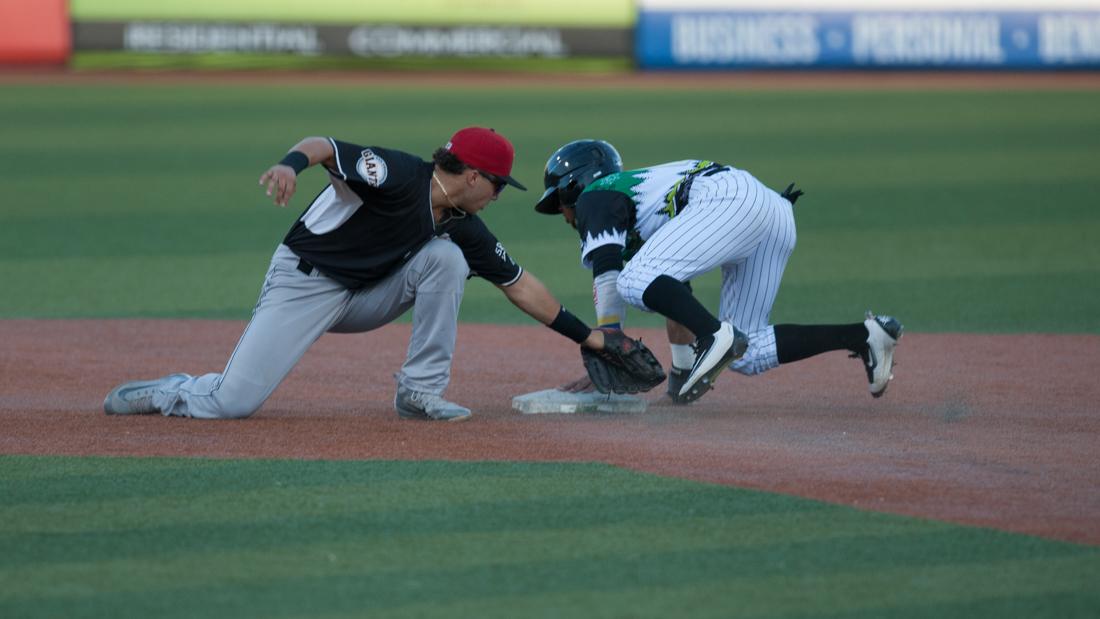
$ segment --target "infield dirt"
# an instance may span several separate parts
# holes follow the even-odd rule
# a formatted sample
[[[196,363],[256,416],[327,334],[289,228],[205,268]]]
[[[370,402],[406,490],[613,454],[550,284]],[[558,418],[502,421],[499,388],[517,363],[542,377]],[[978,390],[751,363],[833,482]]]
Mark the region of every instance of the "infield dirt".
[[[233,321],[139,320],[64,321],[0,320],[5,350],[0,367],[0,454],[179,456],[241,458],[598,461],[657,474],[796,495],[873,510],[982,526],[1100,545],[1099,399],[1100,335],[1019,335],[907,334],[898,349],[896,379],[883,399],[871,399],[860,364],[841,353],[830,353],[750,378],[726,372],[713,392],[689,408],[655,404],[644,414],[522,415],[510,410],[512,396],[569,382],[582,372],[576,348],[545,328],[461,324],[449,398],[474,409],[474,419],[460,424],[403,421],[392,411],[395,372],[403,361],[409,325],[393,325],[369,334],[323,336],[259,412],[243,421],[204,421],[156,416],[108,417],[102,413],[102,398],[118,382],[182,371],[198,374],[222,369],[245,323]],[[667,366],[667,347],[658,331],[638,330]]]

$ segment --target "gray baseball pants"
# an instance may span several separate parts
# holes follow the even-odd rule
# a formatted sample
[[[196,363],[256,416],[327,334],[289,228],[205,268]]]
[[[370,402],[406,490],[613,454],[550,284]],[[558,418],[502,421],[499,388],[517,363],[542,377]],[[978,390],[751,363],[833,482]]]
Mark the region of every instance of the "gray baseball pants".
[[[448,239],[434,238],[392,275],[366,288],[352,291],[314,269],[308,276],[297,268],[299,259],[286,245],[280,245],[274,254],[251,319],[222,372],[190,377],[176,387],[169,387],[154,396],[154,403],[164,414],[208,419],[245,418],[258,410],[312,344],[325,332],[346,333],[366,332],[387,324],[414,307],[412,329],[407,358],[396,378],[401,385],[414,390],[441,395],[448,384],[456,337],[458,312],[469,269],[460,249]]]

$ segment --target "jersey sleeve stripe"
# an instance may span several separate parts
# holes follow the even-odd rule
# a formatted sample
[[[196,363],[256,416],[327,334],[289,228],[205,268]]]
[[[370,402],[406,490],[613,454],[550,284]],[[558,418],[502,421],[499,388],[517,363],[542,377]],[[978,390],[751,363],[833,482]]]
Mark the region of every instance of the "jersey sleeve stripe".
[[[505,287],[511,286],[518,281],[524,272],[522,267],[518,267],[518,271],[514,278],[507,282],[499,284],[500,286]]]

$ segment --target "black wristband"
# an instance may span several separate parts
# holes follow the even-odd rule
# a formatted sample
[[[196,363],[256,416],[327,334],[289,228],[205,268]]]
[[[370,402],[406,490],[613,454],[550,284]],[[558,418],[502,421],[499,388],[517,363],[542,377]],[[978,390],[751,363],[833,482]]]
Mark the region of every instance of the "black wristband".
[[[294,170],[296,175],[301,173],[304,169],[308,168],[310,164],[308,156],[300,151],[295,150],[288,153],[278,164],[290,166]]]
[[[583,343],[591,333],[591,329],[582,321],[562,306],[558,314],[548,327],[579,344]]]

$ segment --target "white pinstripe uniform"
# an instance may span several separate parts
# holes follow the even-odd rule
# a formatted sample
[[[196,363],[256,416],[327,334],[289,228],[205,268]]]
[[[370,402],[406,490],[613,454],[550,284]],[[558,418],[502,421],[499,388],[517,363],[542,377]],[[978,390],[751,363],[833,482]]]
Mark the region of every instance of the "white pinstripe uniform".
[[[582,229],[582,263],[590,269],[589,252],[604,245],[619,245],[628,248],[643,243],[618,276],[617,289],[626,302],[650,312],[641,299],[645,290],[661,274],[686,282],[716,268],[722,268],[722,291],[718,317],[749,335],[750,343],[747,353],[729,368],[750,376],[778,366],[774,329],[769,323],[770,314],[787,262],[795,246],[796,235],[792,204],[745,171],[700,160],[685,160],[608,175],[587,185],[578,202],[578,212],[584,207],[586,194],[603,191],[617,192],[627,196],[634,205],[633,220],[624,222],[622,217],[585,217],[586,229]],[[677,208],[675,197],[688,174],[701,171],[691,179],[687,200]]]

